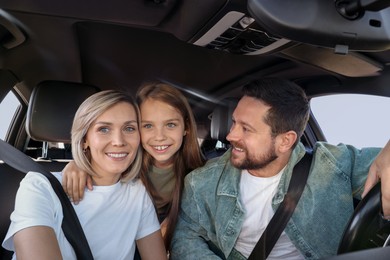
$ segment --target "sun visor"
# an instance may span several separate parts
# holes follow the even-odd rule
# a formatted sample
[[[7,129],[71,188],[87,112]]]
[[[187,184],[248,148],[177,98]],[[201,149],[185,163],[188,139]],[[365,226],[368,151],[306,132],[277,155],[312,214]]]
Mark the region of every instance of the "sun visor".
[[[344,52],[345,55],[349,50],[362,51],[378,51],[390,49],[390,9],[388,6],[390,2],[381,0],[377,1],[385,4],[373,6],[364,6],[346,13],[346,9],[352,9],[345,5],[355,1],[346,1],[302,0],[298,1],[272,0],[248,0],[248,11],[258,24],[273,34],[293,41],[325,47],[335,48],[336,52]]]

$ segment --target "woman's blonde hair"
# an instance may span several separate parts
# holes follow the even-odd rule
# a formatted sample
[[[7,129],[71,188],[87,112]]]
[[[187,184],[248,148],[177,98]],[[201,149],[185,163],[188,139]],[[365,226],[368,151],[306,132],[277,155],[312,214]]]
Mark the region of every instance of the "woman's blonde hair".
[[[139,131],[140,119],[140,114],[138,106],[135,102],[132,97],[122,92],[113,90],[105,90],[107,91],[102,91],[95,94],[86,99],[79,107],[75,115],[71,131],[72,145],[72,154],[75,162],[78,167],[93,177],[95,174],[91,165],[91,156],[89,150],[85,150],[83,146],[86,135],[93,122],[102,114],[110,108],[120,102],[126,102],[133,106],[137,116],[137,122],[138,126],[137,131]],[[142,149],[139,145],[136,156],[133,162],[126,171],[122,173],[121,180],[122,182],[126,182],[138,177],[142,163]]]

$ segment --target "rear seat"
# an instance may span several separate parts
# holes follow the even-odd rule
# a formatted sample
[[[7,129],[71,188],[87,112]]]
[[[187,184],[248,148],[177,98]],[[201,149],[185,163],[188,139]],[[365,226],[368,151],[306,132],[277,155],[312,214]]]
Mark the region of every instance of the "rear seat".
[[[43,143],[52,142],[56,143],[61,142],[66,144],[70,144],[70,131],[74,115],[80,104],[89,96],[99,91],[99,89],[93,86],[76,83],[53,81],[44,81],[35,88],[31,96],[27,113],[26,129],[30,138],[38,143]],[[1,162],[0,163],[0,242],[2,242],[8,229],[10,222],[9,217],[14,208],[15,196],[21,180],[25,174],[18,171]],[[66,158],[50,158],[44,145],[42,155],[36,161],[41,164],[50,171],[61,171],[67,162]],[[0,260],[11,259],[12,253],[0,247]]]

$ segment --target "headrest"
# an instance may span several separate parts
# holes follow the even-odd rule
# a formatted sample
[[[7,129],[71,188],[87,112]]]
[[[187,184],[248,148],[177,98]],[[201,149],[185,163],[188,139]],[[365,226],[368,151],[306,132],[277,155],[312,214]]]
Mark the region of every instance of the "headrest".
[[[26,125],[27,134],[33,139],[37,141],[60,142],[67,143],[71,143],[71,135],[70,133],[75,113],[82,102],[91,95],[99,91],[98,87],[77,83],[54,81],[43,81],[35,87],[31,95],[28,107]]]
[[[238,98],[226,98],[221,100],[219,104],[214,108],[211,118],[211,130],[210,134],[212,139],[221,141],[223,143],[229,143],[226,139],[231,127],[232,123],[232,115],[235,108],[239,100]]]

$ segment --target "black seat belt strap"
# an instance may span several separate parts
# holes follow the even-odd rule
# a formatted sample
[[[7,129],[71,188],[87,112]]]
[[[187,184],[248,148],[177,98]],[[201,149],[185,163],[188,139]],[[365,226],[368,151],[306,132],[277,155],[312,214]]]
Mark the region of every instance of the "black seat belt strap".
[[[72,246],[78,259],[89,260],[93,258],[90,248],[82,228],[74,209],[71,203],[57,178],[48,171],[42,166],[23,153],[7,143],[0,139],[0,158],[5,163],[21,172],[26,173],[30,171],[34,171],[43,174],[48,179],[61,202],[64,216],[62,223],[62,229],[67,239]]]
[[[249,260],[263,260],[267,258],[280,236],[292,215],[299,200],[306,184],[310,169],[312,158],[312,151],[306,151],[306,153],[302,159],[295,165],[287,192],[282,202],[279,206],[271,220],[267,226],[248,259]]]

